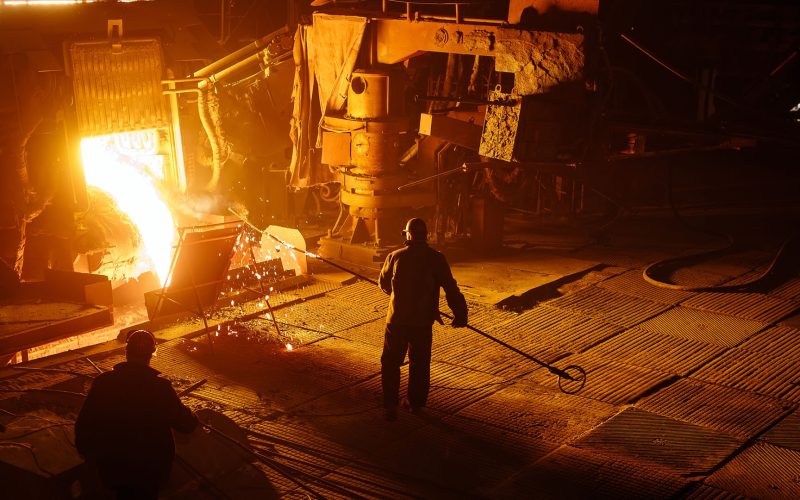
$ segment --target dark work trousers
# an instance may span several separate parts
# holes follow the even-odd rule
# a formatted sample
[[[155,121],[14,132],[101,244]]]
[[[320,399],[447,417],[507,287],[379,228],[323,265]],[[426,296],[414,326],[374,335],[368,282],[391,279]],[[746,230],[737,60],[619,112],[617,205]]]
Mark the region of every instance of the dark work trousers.
[[[397,407],[399,401],[400,367],[404,361],[407,350],[408,351],[409,363],[408,391],[407,396],[412,407],[420,408],[425,406],[427,399],[430,383],[430,370],[432,339],[432,325],[425,327],[386,324],[384,344],[381,360],[381,368],[384,408],[390,408]]]

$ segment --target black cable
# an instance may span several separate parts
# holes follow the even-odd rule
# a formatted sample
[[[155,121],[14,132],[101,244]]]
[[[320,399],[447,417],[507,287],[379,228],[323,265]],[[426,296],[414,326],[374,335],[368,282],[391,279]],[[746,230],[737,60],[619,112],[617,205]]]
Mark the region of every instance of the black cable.
[[[301,482],[285,471],[284,472],[282,464],[275,464],[274,461],[268,459],[248,448],[236,440],[207,424],[202,424],[204,428],[227,440],[253,456],[263,464],[277,472],[296,485],[312,494],[317,498],[325,498],[307,485]]]
[[[175,458],[179,464],[185,468],[186,470],[203,484],[207,486],[217,494],[220,498],[231,499],[232,497],[228,495],[218,486],[204,474],[193,466],[180,456],[176,454]]]
[[[765,270],[752,279],[735,285],[698,286],[682,285],[662,281],[654,277],[654,273],[660,269],[682,261],[706,259],[715,255],[724,254],[735,246],[735,240],[732,235],[706,230],[701,230],[689,224],[679,212],[674,202],[673,166],[670,162],[668,166],[668,180],[667,191],[668,201],[671,210],[676,219],[689,229],[698,232],[703,232],[727,239],[727,244],[721,247],[707,251],[664,259],[647,266],[642,273],[643,279],[654,286],[675,290],[697,292],[716,292],[737,291],[751,286],[763,280],[774,271],[789,244],[797,234],[796,230],[792,232],[784,239]]]
[[[338,475],[365,483],[384,490],[400,495],[408,495],[407,492],[386,486],[380,483],[366,479],[362,477],[340,471],[336,469],[319,465],[304,461],[301,459],[282,454],[265,448],[259,450],[262,452],[268,453],[279,458],[290,461],[303,464],[317,469],[330,475]],[[367,494],[371,491],[362,488],[361,490]]]

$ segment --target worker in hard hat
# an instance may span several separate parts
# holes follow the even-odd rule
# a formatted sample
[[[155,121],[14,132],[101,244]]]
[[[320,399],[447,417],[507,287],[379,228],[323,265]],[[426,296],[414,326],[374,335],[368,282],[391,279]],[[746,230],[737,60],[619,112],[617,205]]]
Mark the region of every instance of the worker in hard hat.
[[[403,231],[406,239],[405,247],[388,254],[380,274],[379,283],[382,290],[390,295],[381,363],[383,398],[386,420],[396,420],[399,401],[400,368],[408,351],[409,369],[407,396],[405,402],[413,413],[418,413],[426,405],[430,382],[430,368],[432,341],[432,328],[434,321],[442,322],[439,313],[439,287],[445,290],[447,303],[453,314],[452,326],[457,328],[467,326],[467,304],[457,285],[445,256],[427,245],[427,228],[423,219],[411,218]]]
[[[117,498],[157,498],[159,487],[167,483],[175,453],[175,446],[171,429],[186,433],[192,432],[198,424],[197,417],[180,401],[169,380],[159,377],[159,372],[148,365],[156,349],[155,339],[151,331],[137,330],[128,333],[126,345],[126,361],[115,365],[112,371],[103,373],[96,377],[75,423],[75,442],[79,453],[96,466],[101,480],[106,487],[115,491]]]

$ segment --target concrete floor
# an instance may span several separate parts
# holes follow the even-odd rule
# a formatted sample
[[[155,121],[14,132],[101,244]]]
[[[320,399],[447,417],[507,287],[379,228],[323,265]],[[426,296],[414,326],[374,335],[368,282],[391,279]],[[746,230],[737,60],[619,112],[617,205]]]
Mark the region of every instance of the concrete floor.
[[[655,261],[720,246],[720,238],[707,231],[734,232],[740,244],[733,253],[668,269],[666,280],[696,287],[747,281],[766,267],[794,222],[771,214],[694,218],[694,228],[670,216],[641,215],[617,221],[599,234],[587,228],[566,230],[511,218],[507,222],[507,249],[498,255],[473,258],[462,247],[444,249],[470,304],[470,324],[558,368],[579,364],[588,373],[585,387],[575,396],[559,392],[558,378],[549,371],[471,331],[435,325],[430,405],[421,417],[402,411],[398,422],[385,422],[380,405],[380,358],[386,298],[375,286],[317,268],[315,280],[275,301],[280,333],[266,317],[222,327],[210,347],[207,337],[166,333],[153,364],[181,390],[200,380],[208,381],[184,398],[191,407],[214,409],[238,423],[258,457],[244,474],[221,474],[222,466],[194,464],[207,478],[186,484],[186,473],[176,464],[176,484],[165,495],[171,498],[264,498],[271,494],[293,497],[372,498],[741,498],[800,498],[800,319],[800,277],[783,275],[758,288],[736,292],[692,291],[658,287],[642,279],[642,268]],[[122,359],[118,343],[56,357],[37,365],[92,374],[86,355],[105,370]],[[5,373],[0,388],[88,387],[88,381],[68,374]],[[190,444],[179,443],[179,452],[187,461],[198,459]]]

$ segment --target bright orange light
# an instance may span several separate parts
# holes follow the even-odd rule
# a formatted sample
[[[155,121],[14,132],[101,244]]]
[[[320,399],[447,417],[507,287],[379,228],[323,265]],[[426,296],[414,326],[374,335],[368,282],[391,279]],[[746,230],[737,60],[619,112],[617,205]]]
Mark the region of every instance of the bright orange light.
[[[87,185],[96,187],[108,193],[114,200],[120,210],[128,215],[140,232],[143,242],[137,265],[136,276],[151,269],[163,284],[169,270],[173,244],[176,234],[174,221],[166,203],[156,185],[157,181],[163,179],[163,157],[156,154],[158,137],[154,129],[86,138],[80,141],[85,178]]]

